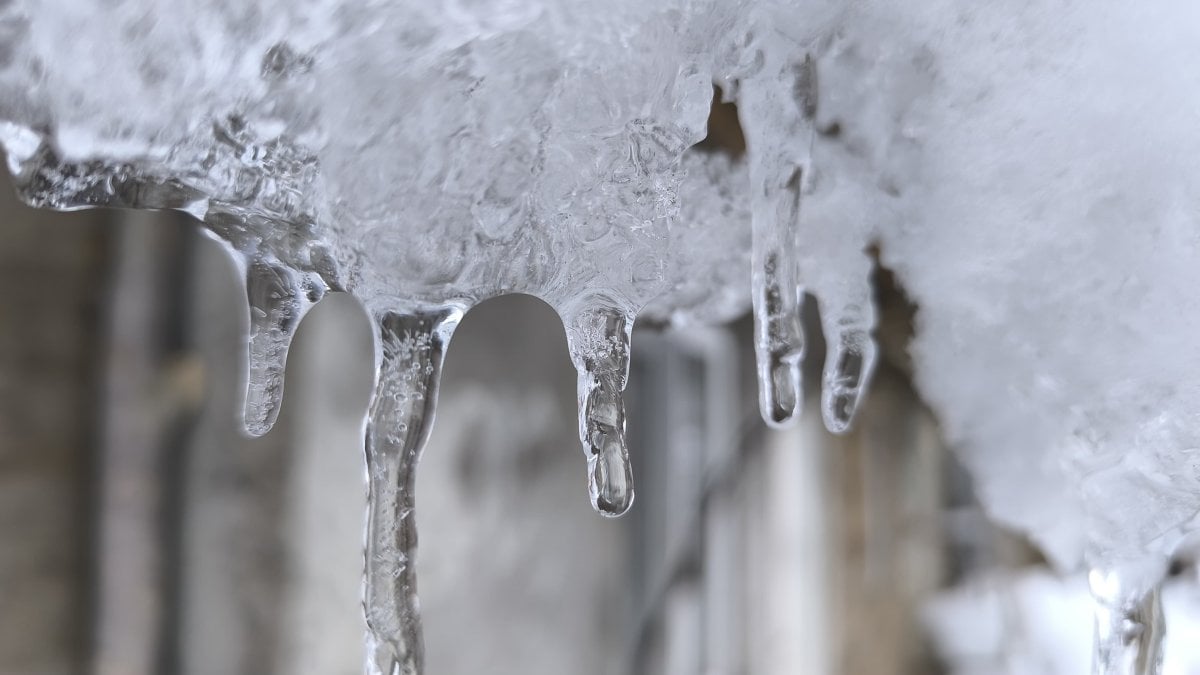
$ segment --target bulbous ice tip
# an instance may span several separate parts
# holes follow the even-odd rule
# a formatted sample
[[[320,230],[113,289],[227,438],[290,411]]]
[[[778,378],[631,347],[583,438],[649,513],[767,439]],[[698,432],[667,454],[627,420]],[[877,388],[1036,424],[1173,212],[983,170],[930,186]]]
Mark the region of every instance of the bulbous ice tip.
[[[323,292],[312,288],[308,294],[304,294],[294,274],[279,266],[256,261],[248,267],[246,274],[246,291],[249,310],[248,366],[246,391],[243,412],[243,429],[248,436],[259,437],[267,433],[275,423],[282,404],[287,354],[299,323]]]
[[[266,387],[257,386],[256,381],[253,377],[247,389],[243,420],[243,429],[246,435],[253,438],[262,437],[270,431],[277,419],[281,404],[281,392],[277,394]]]
[[[799,288],[786,272],[791,266],[781,262],[782,254],[773,249],[763,254],[761,269],[753,276],[754,292],[755,348],[759,389],[760,412],[765,422],[773,428],[785,428],[794,424],[800,415],[803,399],[801,365],[803,358],[805,341],[800,319]]]
[[[273,426],[273,422],[263,422],[245,423],[242,429],[247,437],[255,439],[265,436]]]
[[[634,498],[632,469],[624,434],[625,423],[624,410],[616,375],[610,373],[597,377],[585,370],[583,387],[584,392],[581,410],[581,436],[588,463],[589,494],[594,509],[605,517],[620,517],[630,509]]]
[[[835,434],[844,434],[849,430],[858,404],[859,395],[856,389],[855,391],[849,391],[827,392],[824,396],[825,400],[823,404],[823,420],[828,431]]]
[[[252,315],[251,323],[252,331],[249,342],[247,379],[243,411],[243,429],[249,437],[260,437],[266,434],[274,425],[282,405],[286,359],[289,345],[292,338],[292,331],[280,324],[277,316],[267,315]]]
[[[607,518],[617,518],[622,516],[629,511],[632,506],[634,499],[634,493],[632,489],[629,490],[619,495],[614,495],[610,498],[599,496],[593,500],[593,508],[598,514]]]
[[[610,306],[597,304],[569,314],[566,322],[569,348],[578,374],[579,416],[579,437],[587,459],[589,494],[593,507],[601,516],[618,517],[627,512],[634,501],[632,469],[625,437],[625,411],[622,397],[629,366],[629,352],[633,315]]]
[[[803,398],[799,359],[780,359],[772,356],[760,368],[760,411],[765,422],[770,426],[778,429],[787,428],[795,424],[799,417],[802,406]]]
[[[599,440],[599,447],[595,446],[591,447],[588,463],[589,477],[589,493],[592,505],[596,512],[605,517],[618,517],[624,515],[632,506],[634,499],[632,472],[627,454],[620,439],[606,437]]]
[[[848,431],[862,400],[875,362],[876,350],[874,343],[867,330],[848,330],[843,332],[834,340],[826,359],[823,381],[822,408],[824,422],[830,433],[841,434]]]

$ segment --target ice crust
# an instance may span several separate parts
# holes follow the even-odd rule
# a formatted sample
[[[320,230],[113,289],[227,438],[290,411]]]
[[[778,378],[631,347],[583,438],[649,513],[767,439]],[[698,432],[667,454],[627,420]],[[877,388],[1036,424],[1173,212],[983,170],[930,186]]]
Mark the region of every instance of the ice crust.
[[[1200,505],[1200,257],[1197,200],[1200,180],[1200,6],[1190,1],[1055,3],[1030,0],[889,2],[478,0],[419,1],[11,0],[0,4],[0,139],[25,200],[61,209],[103,205],[185,209],[228,245],[245,271],[252,310],[247,428],[264,433],[278,408],[287,343],[304,313],[328,291],[351,291],[377,318],[381,345],[414,340],[412,325],[447,340],[454,324],[437,322],[496,294],[520,292],[544,298],[562,314],[580,379],[580,430],[596,505],[616,513],[628,507],[621,401],[634,315],[680,325],[727,320],[754,306],[764,417],[786,425],[799,408],[799,363],[804,345],[797,314],[805,290],[818,297],[829,354],[823,384],[826,424],[844,431],[874,365],[871,247],[919,307],[913,353],[918,385],[973,473],[991,513],[1029,533],[1060,569],[1133,570],[1139,589],[1194,524]],[[738,105],[749,148],[743,160],[691,148],[703,138],[715,82]],[[377,401],[420,386],[398,377],[379,381]]]

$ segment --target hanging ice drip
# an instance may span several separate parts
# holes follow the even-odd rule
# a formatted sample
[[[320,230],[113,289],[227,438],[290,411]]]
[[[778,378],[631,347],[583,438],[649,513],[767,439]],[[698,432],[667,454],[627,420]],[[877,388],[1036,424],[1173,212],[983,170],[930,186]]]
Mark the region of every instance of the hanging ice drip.
[[[817,297],[827,351],[821,395],[826,426],[836,433],[849,428],[876,362],[867,247],[876,247],[919,307],[914,355],[918,384],[976,477],[993,515],[1030,533],[1061,570],[1096,567],[1101,638],[1096,672],[1154,672],[1156,639],[1139,639],[1136,657],[1121,656],[1107,611],[1135,615],[1155,635],[1154,579],[1138,579],[1138,598],[1111,595],[1126,561],[1158,560],[1191,530],[1200,497],[1177,459],[1197,443],[1200,369],[1196,201],[1196,97],[1200,95],[1200,10],[1181,0],[1143,8],[1108,0],[1082,7],[1041,8],[1015,0],[988,4],[675,0],[401,3],[261,0],[243,3],[72,0],[53,4],[14,0],[0,6],[0,138],[22,197],[35,206],[63,209],[109,206],[184,209],[224,243],[244,273],[250,314],[245,421],[249,434],[266,433],[279,409],[288,344],[304,314],[328,292],[350,292],[371,310],[377,335],[377,384],[364,439],[371,473],[366,593],[371,669],[386,674],[420,672],[422,651],[416,595],[413,473],[433,417],[441,360],[458,318],[482,299],[517,291],[542,297],[561,313],[579,377],[579,426],[591,502],[603,515],[621,515],[634,500],[629,454],[624,435],[624,390],[634,319],[640,315],[679,325],[728,320],[752,306],[763,417],[772,426],[791,424],[801,410],[802,302]],[[749,148],[743,161],[699,152],[715,82],[738,105]],[[1137,508],[1088,488],[1101,473],[1107,486],[1136,486],[1170,508]],[[1152,531],[1151,539],[1099,533]]]

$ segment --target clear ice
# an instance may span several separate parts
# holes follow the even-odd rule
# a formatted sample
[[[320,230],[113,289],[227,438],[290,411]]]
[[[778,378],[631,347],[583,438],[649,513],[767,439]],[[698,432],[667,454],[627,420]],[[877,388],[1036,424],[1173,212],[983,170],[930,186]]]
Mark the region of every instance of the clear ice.
[[[416,581],[417,532],[414,508],[417,463],[433,424],[440,375],[446,348],[463,312],[456,308],[438,309],[379,310],[373,314],[377,328],[376,351],[377,358],[376,383],[368,414],[365,435],[368,494],[364,604],[368,629],[367,671],[369,675],[414,675],[423,671],[423,647]]]
[[[588,299],[569,312],[565,319],[569,352],[578,375],[579,433],[587,461],[589,493],[592,505],[598,513],[611,517],[623,515],[632,505],[634,496],[632,472],[625,437],[625,411],[621,394],[625,388],[628,376],[630,342],[634,316],[604,300]]]
[[[244,428],[251,436],[262,436],[273,426],[282,404],[284,375],[287,353],[295,332],[304,316],[323,296],[326,289],[318,284],[304,285],[286,265],[254,261],[247,264],[245,286],[250,313],[247,376],[247,390],[244,409]]]
[[[305,312],[329,292],[350,292],[375,313],[379,375],[365,435],[370,481],[366,598],[371,668],[384,674],[420,672],[421,646],[415,585],[412,474],[431,421],[442,354],[459,315],[498,293],[528,293],[545,299],[563,317],[579,379],[580,430],[592,503],[606,516],[624,513],[633,499],[622,399],[635,316],[675,325],[724,321],[753,308],[762,413],[769,425],[787,425],[801,409],[802,304],[817,299],[826,348],[821,409],[830,431],[847,430],[875,368],[874,310],[869,282],[874,250],[919,307],[913,353],[917,385],[970,469],[993,516],[1030,534],[1059,569],[1097,571],[1097,673],[1154,672],[1155,576],[1126,571],[1152,569],[1195,529],[1200,508],[1200,383],[1199,215],[1200,5],[1186,0],[1087,3],[722,0],[496,0],[400,1],[12,0],[0,3],[0,139],[21,196],[32,205],[61,209],[109,206],[186,210],[227,246],[245,274],[250,320],[245,425],[251,435],[267,432],[279,407],[288,344]],[[700,150],[715,85],[737,105],[748,146],[744,159]]]

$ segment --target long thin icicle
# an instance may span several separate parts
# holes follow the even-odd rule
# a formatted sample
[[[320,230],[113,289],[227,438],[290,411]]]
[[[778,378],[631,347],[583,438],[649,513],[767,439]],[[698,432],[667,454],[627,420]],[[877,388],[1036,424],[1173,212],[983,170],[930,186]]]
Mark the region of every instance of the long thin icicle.
[[[423,670],[423,642],[416,586],[417,533],[414,509],[415,470],[433,423],[440,375],[446,348],[463,313],[459,308],[413,313],[386,312],[377,316],[377,378],[364,436],[368,477],[368,502],[364,591],[364,606],[367,624],[367,672],[371,675],[419,675]]]
[[[746,112],[746,132],[751,154],[750,174],[752,194],[752,296],[755,325],[755,345],[760,391],[760,410],[765,421],[774,428],[793,424],[802,407],[801,363],[804,352],[804,337],[800,317],[802,292],[798,267],[798,231],[801,197],[811,157],[815,108],[815,67],[810,58],[798,64],[772,62],[768,54],[767,81],[752,79],[742,85],[739,100]],[[787,73],[795,81],[791,95],[780,94],[774,72]]]
[[[280,411],[284,388],[284,373],[288,350],[297,329],[304,316],[324,294],[324,288],[314,284],[306,286],[296,274],[282,265],[256,261],[248,265],[246,272],[246,290],[250,311],[250,331],[248,343],[248,373],[244,407],[244,428],[249,435],[257,437],[267,433],[273,425]]]
[[[1143,583],[1144,575],[1130,574],[1122,569],[1093,569],[1088,576],[1094,602],[1095,622],[1095,650],[1093,660],[1093,675],[1160,675],[1162,668],[1162,643],[1165,631],[1165,623],[1161,603],[1159,582]]]
[[[603,516],[616,517],[628,511],[634,500],[633,479],[625,436],[625,412],[622,394],[628,378],[630,339],[634,318],[632,313],[624,311],[609,303],[590,302],[565,315],[569,351],[578,376],[579,433],[588,464],[589,495],[594,509]]]

